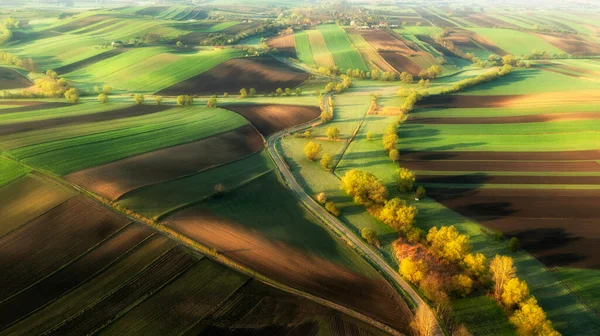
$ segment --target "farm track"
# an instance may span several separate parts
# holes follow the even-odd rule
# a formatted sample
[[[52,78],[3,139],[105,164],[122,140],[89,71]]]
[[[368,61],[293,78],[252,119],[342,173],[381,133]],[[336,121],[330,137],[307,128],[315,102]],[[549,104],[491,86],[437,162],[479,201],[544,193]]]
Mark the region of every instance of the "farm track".
[[[383,259],[380,255],[376,253],[351,231],[337,218],[327,211],[305,192],[293,175],[281,154],[277,151],[276,144],[285,134],[298,132],[312,125],[303,124],[275,133],[268,137],[267,142],[267,147],[277,166],[284,180],[290,189],[301,202],[307,208],[314,213],[326,223],[328,227],[341,234],[344,239],[350,243],[364,256],[377,266],[378,270],[384,272],[388,278],[393,280],[413,301],[417,307],[424,307],[431,310],[429,306],[407,282],[389,265]],[[438,321],[434,335],[439,336],[444,335],[443,329]]]

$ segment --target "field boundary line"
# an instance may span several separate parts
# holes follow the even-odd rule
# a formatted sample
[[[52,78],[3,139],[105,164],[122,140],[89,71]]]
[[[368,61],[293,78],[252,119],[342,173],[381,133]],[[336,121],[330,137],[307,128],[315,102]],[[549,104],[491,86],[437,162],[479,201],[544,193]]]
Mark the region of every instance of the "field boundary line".
[[[567,290],[570,293],[576,298],[578,302],[593,314],[599,317],[600,317],[600,312],[596,312],[590,307],[581,299],[581,295],[577,294],[571,287],[568,283],[563,280],[560,275],[560,272],[557,267],[549,267],[547,269],[552,276],[556,278],[558,282],[562,284]]]

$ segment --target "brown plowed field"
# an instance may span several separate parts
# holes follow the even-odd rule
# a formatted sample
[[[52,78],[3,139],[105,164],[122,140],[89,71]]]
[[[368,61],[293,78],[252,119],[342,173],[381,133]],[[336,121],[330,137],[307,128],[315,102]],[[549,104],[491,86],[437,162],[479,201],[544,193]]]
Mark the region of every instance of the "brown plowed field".
[[[199,205],[179,212],[170,217],[165,224],[180,233],[204,245],[215,249],[220,253],[268,277],[312,294],[335,302],[356,310],[387,324],[406,334],[411,313],[406,305],[388,284],[379,280],[370,279],[323,259],[295,249],[275,240],[267,239],[262,235],[227,220],[215,217]]]
[[[400,166],[413,170],[440,171],[510,171],[517,172],[521,171],[532,172],[600,172],[600,164],[593,161],[567,162],[562,161],[551,161],[547,162],[541,161],[530,161],[526,162],[518,161],[456,161],[446,160],[444,161],[401,161]],[[524,158],[521,160],[528,160]]]
[[[281,130],[303,123],[310,121],[316,118],[320,115],[320,108],[312,106],[282,105],[278,105],[272,104],[268,105],[258,104],[253,105],[229,105],[224,108],[240,114],[249,120],[265,137]]]
[[[415,51],[413,50],[401,40],[390,34],[387,30],[377,29],[362,30],[354,30],[358,33],[372,46],[379,52],[385,51],[386,52],[398,52],[404,55],[410,55],[415,54]]]
[[[597,247],[600,242],[600,234],[596,226],[600,221],[600,214],[597,210],[600,191],[584,190],[529,190],[515,189],[511,190],[487,189],[472,190],[446,189],[431,189],[428,194],[446,206],[489,227],[502,231],[508,236],[515,236],[519,238],[523,247],[534,256],[549,266],[564,266],[600,269],[600,251]]]
[[[0,300],[3,300],[43,278],[62,266],[70,262],[95,245],[101,242],[128,224],[127,220],[107,210],[101,206],[83,196],[76,196],[52,209],[34,220],[5,236],[0,239],[0,265],[3,275],[0,279]]]
[[[48,109],[61,107],[72,106],[72,104],[64,102],[47,102],[49,103],[44,102],[26,101],[1,101],[0,105],[19,105],[19,107],[5,108],[7,109],[0,109],[0,115],[5,114],[38,110],[44,109]]]
[[[394,52],[379,52],[380,56],[389,64],[393,67],[399,72],[407,72],[413,75],[418,75],[421,70],[421,68],[418,64],[414,62],[409,58],[398,53]]]
[[[66,176],[66,179],[110,200],[115,200],[127,192],[144,186],[197,172],[208,167],[224,163],[247,156],[264,148],[263,139],[253,126],[247,125],[235,130],[195,142],[154,151],[76,172]]]
[[[0,330],[12,322],[25,316],[84,282],[89,278],[116,260],[136,245],[151,235],[152,231],[147,227],[139,225],[131,225],[115,236],[99,246],[80,259],[23,291],[0,304],[0,311],[4,312],[0,316]]]
[[[118,55],[131,49],[127,48],[114,48],[103,53],[84,59],[80,61],[69,64],[55,69],[58,75],[69,73],[74,71],[91,65],[98,62]]]
[[[453,175],[418,175],[416,180],[420,183],[438,183],[461,184],[547,184],[562,184],[585,185],[587,184],[600,185],[600,176],[498,176],[488,175],[484,173],[477,173],[473,174]]]
[[[461,48],[473,48],[480,49],[480,46],[495,54],[502,56],[508,54],[498,46],[491,40],[484,37],[472,31],[464,29],[454,28],[448,36],[443,39],[452,41],[455,45]]]
[[[295,39],[293,34],[288,34],[290,35],[286,35],[274,37],[267,40],[267,43],[270,48],[276,48],[278,52],[281,56],[288,57],[296,58]]]
[[[70,23],[50,29],[57,32],[63,33],[87,27],[91,25],[110,18],[114,18],[104,15],[94,15],[90,16],[70,22]]]
[[[455,118],[413,118],[412,116],[407,119],[411,122],[422,124],[494,124],[517,123],[543,122],[558,121],[592,120],[600,119],[600,111],[598,112],[566,113],[545,114],[517,116],[497,117]]]
[[[129,107],[103,112],[60,118],[40,120],[9,124],[0,125],[0,135],[5,135],[30,131],[37,130],[46,129],[69,125],[71,126],[81,124],[119,119],[139,116],[151,114],[163,111],[174,107],[162,105],[134,105]]]
[[[505,21],[501,20],[495,18],[482,13],[478,13],[476,14],[472,14],[462,18],[479,26],[484,27],[491,28],[496,27],[501,28],[520,29],[520,27]]]
[[[259,93],[269,93],[274,92],[278,88],[293,88],[301,84],[308,79],[309,74],[280,62],[268,56],[262,57],[253,57],[233,59],[225,62],[199,75],[176,84],[168,88],[161,90],[157,94],[167,95],[194,94],[192,95],[222,94],[225,92],[237,94],[243,88],[249,89],[254,88]]]
[[[581,91],[577,92],[555,92],[535,94],[517,95],[476,96],[462,95],[439,95],[426,97],[417,103],[418,106],[423,107],[462,108],[480,108],[503,107],[527,107],[550,106],[559,104],[588,103],[594,103],[600,101],[600,92],[596,91]]]
[[[12,89],[25,88],[30,86],[33,84],[29,79],[18,72],[12,68],[0,67],[0,90],[8,90]]]

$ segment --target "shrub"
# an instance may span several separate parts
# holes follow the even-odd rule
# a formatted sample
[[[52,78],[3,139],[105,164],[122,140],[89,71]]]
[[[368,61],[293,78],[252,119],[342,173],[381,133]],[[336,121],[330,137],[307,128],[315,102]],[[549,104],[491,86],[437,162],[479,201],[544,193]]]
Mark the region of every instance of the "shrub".
[[[389,157],[392,161],[396,162],[399,161],[400,157],[399,151],[397,149],[393,149],[389,151]]]
[[[157,104],[158,105],[162,105],[163,97],[161,96],[155,96],[155,100]]]
[[[520,247],[520,243],[519,239],[515,237],[511,237],[508,242],[508,246],[509,248],[512,252],[516,252]]]
[[[100,103],[104,104],[108,102],[108,96],[104,93],[100,93],[102,94],[99,94],[97,98],[99,102],[102,102]]]
[[[326,131],[326,134],[328,138],[334,140],[338,139],[340,132],[338,128],[336,127],[328,127]]]
[[[333,156],[330,154],[325,153],[322,156],[320,163],[324,170],[330,171],[333,165]]]
[[[366,137],[368,141],[372,141],[374,138],[374,133],[372,132],[368,132],[366,136]]]
[[[418,200],[422,199],[426,194],[426,189],[422,186],[418,186],[415,193],[415,198]]]
[[[363,228],[361,231],[361,235],[363,239],[365,239],[368,243],[372,245],[377,246],[379,245],[379,243],[376,232],[370,228]]]
[[[332,214],[337,217],[338,216],[342,213],[341,212],[340,210],[334,202],[328,201],[325,205],[326,210],[330,212]]]
[[[315,200],[319,203],[323,205],[327,202],[327,198],[325,193],[323,191],[315,196]]]
[[[144,95],[139,94],[135,94],[133,97],[134,102],[139,105],[143,104],[143,103],[145,99]]]
[[[398,190],[405,192],[409,192],[412,190],[414,182],[415,182],[415,174],[409,170],[405,168],[402,168],[397,171],[397,175],[396,179]]]
[[[323,147],[319,144],[310,141],[305,145],[304,150],[306,157],[309,161],[314,161],[321,151]]]

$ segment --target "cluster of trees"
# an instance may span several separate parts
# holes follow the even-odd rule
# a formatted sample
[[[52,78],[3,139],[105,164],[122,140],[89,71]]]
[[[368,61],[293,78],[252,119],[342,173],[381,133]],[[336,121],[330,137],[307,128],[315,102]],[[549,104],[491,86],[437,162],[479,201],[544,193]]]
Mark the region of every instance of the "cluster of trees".
[[[420,72],[418,76],[422,79],[434,79],[438,77],[442,74],[443,70],[441,66],[439,65],[433,65],[427,69]]]
[[[321,66],[316,70],[321,74],[328,76],[333,76],[344,75],[350,78],[367,79],[385,81],[394,81],[398,79],[398,75],[394,72],[385,72],[375,68],[370,71],[363,71],[359,69],[348,69],[344,72],[337,66],[325,67]]]
[[[182,106],[189,106],[193,105],[194,100],[192,96],[186,95],[179,95],[178,97],[177,95],[176,101],[177,105]],[[212,104],[214,104],[214,106],[209,106],[210,107],[216,107],[216,98],[212,97],[210,97],[215,99],[211,101],[209,98],[209,102]],[[207,105],[208,106],[208,102]]]
[[[351,87],[352,83],[350,77],[346,76],[342,76],[342,83],[334,82],[327,83],[324,89],[325,94],[326,93],[333,92],[337,93],[341,93],[350,87]]]
[[[322,192],[316,195],[315,196],[315,200],[320,204],[325,207],[326,210],[332,214],[337,217],[341,215],[341,211],[338,207],[336,203],[331,201],[327,201],[327,197],[325,193],[323,192]]]
[[[95,85],[93,89],[94,93],[98,94],[98,98],[97,96],[98,101],[104,104],[108,102],[109,100],[109,96],[112,92],[113,90],[111,86],[107,85],[104,85],[101,89],[99,86]]]
[[[334,107],[335,105],[332,96],[328,96],[328,100],[326,105],[324,102],[324,98],[323,95],[319,95],[319,98],[318,98],[321,111],[320,118],[323,123],[329,122],[333,119]]]
[[[451,88],[446,89],[441,92],[441,94],[448,94],[458,92],[471,87],[481,84],[487,83],[494,80],[504,76],[512,72],[513,68],[510,64],[506,64],[498,71],[491,71],[484,74],[481,74],[475,77],[459,81],[459,82],[454,84]]]
[[[12,31],[11,29],[19,28],[21,22],[11,17],[7,17],[1,24],[0,22],[0,45],[1,45],[9,41],[12,37]]]
[[[241,30],[234,34],[218,32],[216,33],[211,33],[205,38],[198,42],[201,45],[215,45],[220,46],[237,44],[238,41],[257,35],[265,36],[272,35],[276,35],[280,30],[284,29],[286,25],[272,20],[261,21],[261,25],[248,25],[246,29]]]
[[[35,86],[41,90],[43,96],[56,98],[60,97],[64,95],[67,100],[71,102],[77,102],[79,99],[79,93],[76,89],[72,88],[66,79],[60,78],[56,72],[52,70],[47,70],[44,77],[35,80]]]
[[[247,90],[244,88],[243,88],[239,91],[240,93],[240,98],[254,97],[256,94],[256,90],[253,88],[249,88],[251,89]]]
[[[533,50],[530,55],[526,55],[525,54],[524,59],[529,60],[548,59],[557,58],[563,59],[564,58],[570,58],[568,54],[564,53],[554,54],[547,53],[546,51],[540,50]]]
[[[39,72],[39,66],[32,60],[34,59],[28,58],[22,59],[17,56],[7,52],[0,51],[0,62],[6,63],[18,67],[25,69],[31,72]]]
[[[393,123],[389,125],[386,128],[382,137],[382,141],[384,149],[389,153],[393,151],[397,150],[397,142],[398,138],[397,131],[398,124],[397,123]],[[393,160],[396,161],[398,160]]]
[[[414,79],[413,75],[409,73],[405,72],[402,72],[400,75],[400,81],[407,84],[412,84]]]
[[[134,102],[138,105],[142,105],[145,100],[145,96],[141,94],[134,94],[133,97]]]

